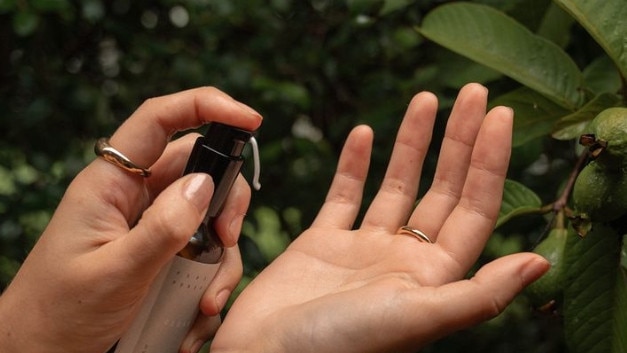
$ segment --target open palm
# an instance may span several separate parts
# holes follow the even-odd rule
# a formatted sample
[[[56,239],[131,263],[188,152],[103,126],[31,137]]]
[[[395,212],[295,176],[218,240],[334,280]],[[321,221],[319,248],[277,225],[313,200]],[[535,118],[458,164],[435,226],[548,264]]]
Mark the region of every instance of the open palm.
[[[499,259],[485,266],[471,279],[463,279],[481,252],[494,226],[498,214],[511,146],[512,111],[499,106],[486,114],[487,89],[472,83],[461,90],[449,119],[433,184],[418,205],[414,208],[422,166],[430,141],[437,108],[437,99],[431,93],[419,93],[411,102],[401,125],[387,171],[379,191],[358,228],[353,226],[361,206],[363,187],[367,174],[373,135],[369,127],[359,126],[351,132],[342,151],[336,174],[323,207],[310,228],[302,234],[244,290],[233,305],[213,342],[211,351],[300,352],[352,352],[413,351],[444,335],[490,318],[500,313],[519,291],[546,271],[549,264],[543,259],[530,253],[513,255]],[[396,233],[403,224],[426,233],[433,243],[421,242],[414,237]]]

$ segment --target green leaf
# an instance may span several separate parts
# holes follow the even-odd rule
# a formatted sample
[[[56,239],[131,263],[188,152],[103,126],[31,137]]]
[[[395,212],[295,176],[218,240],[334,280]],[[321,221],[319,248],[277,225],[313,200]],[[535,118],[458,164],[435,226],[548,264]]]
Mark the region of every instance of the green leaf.
[[[621,102],[621,98],[615,94],[611,93],[602,93],[590,101],[576,112],[560,119],[555,125],[552,135],[555,139],[562,140],[567,140],[577,138],[582,134],[587,133],[586,129],[591,120],[602,111],[610,107],[619,106]]]
[[[606,55],[603,55],[592,61],[583,71],[585,84],[585,88],[594,93],[613,92],[618,92],[622,85],[620,73],[610,58]]]
[[[449,49],[503,73],[526,86],[539,92],[563,107],[573,110],[580,105],[582,98],[580,90],[583,80],[582,74],[572,59],[557,45],[544,38],[534,34],[526,28],[505,14],[488,6],[459,2],[441,6],[432,11],[425,17],[419,32],[429,39]]]
[[[536,138],[550,134],[553,129],[554,124],[561,118],[571,113],[571,111],[565,109],[538,93],[528,88],[523,87],[498,97],[489,103],[491,106],[502,105],[510,107],[514,110],[515,115],[513,137],[513,146],[520,146]]]
[[[627,35],[627,6],[624,0],[606,0],[600,1],[578,0],[555,0],[555,2],[561,6],[568,12],[583,26],[608,54],[616,64],[624,77],[627,77],[627,50],[625,42]]]
[[[474,2],[489,6],[497,9],[504,12],[508,12],[513,11],[518,7],[524,4],[528,4],[530,0],[510,0],[506,1],[500,0],[474,0]]]
[[[476,82],[484,84],[488,82],[497,80],[503,78],[502,74],[496,71],[446,49],[442,48],[438,48],[430,54],[433,58],[435,64],[422,66],[420,69],[424,71],[432,69],[433,80],[444,87],[452,88],[457,90],[469,82]]]
[[[567,269],[566,284],[564,294],[564,326],[566,340],[570,353],[623,353],[627,351],[627,295],[627,271],[619,265],[620,261],[621,237],[610,227],[604,224],[594,223],[591,232],[584,237],[569,237],[565,264]]]
[[[517,1],[512,5],[506,7],[497,3],[510,3],[513,1],[508,1],[498,0],[491,3],[484,3],[505,13],[509,16],[514,19],[520,24],[524,26],[533,32],[538,32],[542,25],[542,23],[549,12],[549,8],[552,4],[552,0],[527,0]]]
[[[556,43],[559,47],[564,48],[569,44],[571,35],[571,27],[575,20],[566,12],[560,7],[552,3],[551,3],[547,10],[537,31],[537,34]]]
[[[518,182],[509,179],[505,181],[503,198],[497,222],[495,228],[497,228],[512,218],[524,214],[536,213],[539,212],[542,205],[540,198],[530,189]]]

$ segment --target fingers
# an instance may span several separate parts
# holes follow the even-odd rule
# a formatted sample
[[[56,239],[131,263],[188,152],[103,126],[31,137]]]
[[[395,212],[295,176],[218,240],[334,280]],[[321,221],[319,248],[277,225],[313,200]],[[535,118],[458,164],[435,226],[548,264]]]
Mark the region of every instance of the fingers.
[[[325,201],[320,211],[314,221],[311,227],[327,227],[345,229],[351,229],[359,211],[361,204],[364,186],[368,171],[372,147],[373,133],[368,126],[358,126],[351,131],[341,152],[336,172]]]
[[[186,175],[175,182],[163,191],[145,211],[136,226],[127,234],[104,246],[109,247],[117,247],[113,253],[124,256],[125,268],[133,273],[150,269],[157,271],[187,243],[196,230],[205,214],[210,200],[213,194],[213,182],[209,175],[201,173]]]
[[[226,94],[215,88],[209,87],[203,87],[147,100],[120,127],[111,137],[110,144],[139,166],[149,167],[158,159],[165,147],[170,136],[177,131],[193,128],[211,121],[217,121],[252,131],[256,130],[261,123],[261,116],[250,108],[238,102]],[[112,168],[110,164],[99,161],[98,165],[103,168]]]
[[[189,134],[169,143],[162,155],[153,166],[153,174],[146,180],[148,189],[152,199],[171,183],[180,177],[195,142],[199,135],[197,134]],[[251,196],[251,190],[246,180],[239,174],[226,200],[222,210],[214,225],[223,243],[227,247],[231,247],[236,244],[240,233],[242,223],[248,207]]]
[[[147,261],[162,264],[169,258],[175,254],[186,244],[197,229],[205,214],[213,193],[213,183],[211,178],[208,174],[200,173],[194,173],[181,178],[162,191],[152,204],[143,214],[141,219],[128,235],[119,238],[121,244],[129,248],[121,251],[132,256],[135,263],[145,265]],[[233,186],[224,205],[221,213],[214,222],[214,226],[221,240],[226,247],[232,247],[237,243],[245,213],[250,201],[250,188],[244,178],[240,175]]]
[[[199,313],[189,332],[188,332],[181,345],[179,352],[182,353],[195,353],[199,351],[206,342],[214,336],[220,326],[221,322],[220,316],[206,316],[201,313]]]
[[[415,201],[422,167],[431,139],[437,107],[437,99],[432,93],[423,92],[418,94],[412,99],[399,130],[387,170],[380,189],[364,217],[363,227],[383,228],[394,233],[400,224],[405,224],[411,208]]]
[[[477,135],[486,114],[486,109],[488,90],[479,84],[468,84],[462,88],[454,105],[448,121],[441,149],[433,183],[412,214],[408,222],[409,225],[427,234],[432,241],[436,241],[438,233],[444,222],[458,202],[465,182],[471,156]]]
[[[225,255],[216,275],[201,299],[200,305],[201,309],[192,327],[184,339],[181,346],[180,352],[185,353],[193,353],[198,352],[202,345],[214,336],[221,323],[220,314],[231,294],[241,279],[243,268],[238,247],[226,248]]]
[[[97,160],[85,168],[73,182],[72,187],[82,189],[81,196],[85,195],[85,190],[89,190],[106,204],[111,204],[125,216],[128,228],[134,225],[146,206],[165,188],[181,176],[191,150],[198,134],[188,134],[168,144],[160,158],[154,163],[151,169],[152,173],[149,178],[118,178],[122,174],[130,174],[102,160]]]
[[[193,133],[194,134],[188,134],[169,143],[160,157],[153,165],[151,169],[152,173],[150,177],[146,179],[146,185],[150,195],[150,199],[154,199],[158,194],[175,180],[181,177],[185,166],[187,162],[196,139],[201,135]]]
[[[470,164],[460,200],[458,204],[447,219],[440,232],[438,243],[460,266],[458,275],[462,277],[479,255],[492,231],[498,217],[511,149],[513,112],[510,108],[502,107],[496,107],[488,113],[480,129],[475,146],[472,153]]]
[[[434,340],[456,331],[472,326],[496,316],[501,313],[520,291],[547,271],[551,265],[541,256],[529,253],[520,253],[500,258],[486,265],[478,271],[472,279],[459,281],[433,288],[424,288],[409,294],[409,300],[408,307],[415,308],[414,315],[409,316],[414,322],[409,324],[418,332],[425,333]]]
[[[236,245],[241,231],[242,226],[251,198],[251,189],[244,177],[240,174],[237,178],[229,193],[222,210],[220,214],[214,222],[214,227],[218,234],[224,246],[228,248]]]
[[[207,316],[211,316],[218,315],[225,306],[229,297],[241,279],[243,271],[243,267],[239,250],[237,246],[225,249],[225,253],[219,268],[214,278],[201,299],[200,304],[200,308],[203,314]]]

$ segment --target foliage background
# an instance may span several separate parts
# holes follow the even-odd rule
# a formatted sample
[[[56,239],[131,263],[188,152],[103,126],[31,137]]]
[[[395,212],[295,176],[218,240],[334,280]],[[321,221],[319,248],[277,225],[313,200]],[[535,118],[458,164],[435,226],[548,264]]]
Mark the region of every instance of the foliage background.
[[[341,145],[351,127],[364,122],[375,129],[375,147],[364,205],[369,203],[383,174],[398,124],[413,93],[429,89],[440,97],[439,117],[421,191],[426,191],[437,159],[438,145],[453,97],[464,83],[475,81],[488,86],[493,98],[521,85],[422,38],[414,29],[428,11],[447,1],[431,0],[277,0],[263,1],[179,0],[138,1],[0,0],[0,199],[0,290],[6,286],[42,231],[71,179],[93,156],[91,150],[96,137],[109,135],[144,99],[198,86],[214,85],[258,110],[266,118],[258,136],[261,149],[263,188],[254,194],[241,243],[245,265],[244,285],[308,225],[324,199]],[[535,314],[522,295],[502,316],[475,328],[454,335],[426,348],[424,352],[564,352],[559,319]],[[553,200],[576,158],[572,142],[561,142],[542,136],[514,149],[509,176],[534,189],[546,201]],[[496,231],[479,263],[513,252],[531,249],[540,237],[544,220],[540,217],[511,222]],[[534,31],[539,27],[550,0],[473,1],[488,4],[504,11]],[[563,46],[581,68],[603,52],[584,30],[572,23]]]

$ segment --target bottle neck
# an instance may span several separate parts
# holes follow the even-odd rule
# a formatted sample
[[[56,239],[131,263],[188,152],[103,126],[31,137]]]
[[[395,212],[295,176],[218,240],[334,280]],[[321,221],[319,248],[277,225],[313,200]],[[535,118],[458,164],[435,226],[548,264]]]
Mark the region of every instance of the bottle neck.
[[[199,262],[210,264],[215,264],[220,262],[224,251],[224,247],[213,227],[213,218],[208,218],[200,225],[198,229],[183,249],[179,251],[178,255],[184,258]]]

